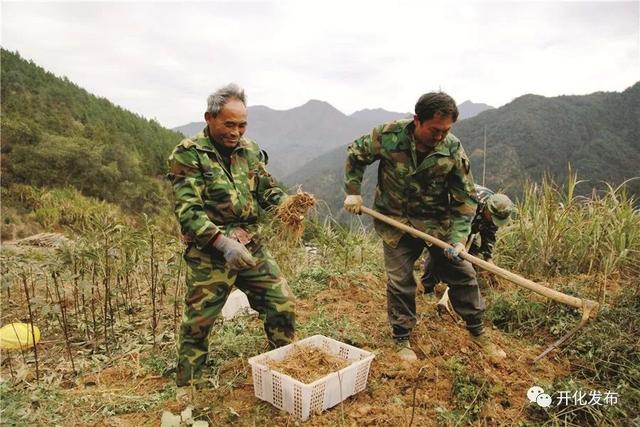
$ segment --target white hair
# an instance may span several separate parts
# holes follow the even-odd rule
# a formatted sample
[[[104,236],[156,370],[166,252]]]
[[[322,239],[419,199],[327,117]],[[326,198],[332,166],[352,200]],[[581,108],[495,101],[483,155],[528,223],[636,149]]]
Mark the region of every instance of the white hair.
[[[238,85],[234,83],[230,83],[210,94],[207,100],[207,110],[210,114],[217,115],[228,101],[234,98],[240,100],[246,107],[246,96],[244,90]]]

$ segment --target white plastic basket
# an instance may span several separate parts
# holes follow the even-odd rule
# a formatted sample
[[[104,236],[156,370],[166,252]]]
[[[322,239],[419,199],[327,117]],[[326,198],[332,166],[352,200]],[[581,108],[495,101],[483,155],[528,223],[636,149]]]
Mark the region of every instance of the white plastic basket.
[[[371,362],[375,354],[321,335],[315,335],[257,356],[248,359],[252,369],[255,396],[306,421],[312,413],[319,413],[324,410],[333,407],[347,398],[365,389]],[[282,360],[294,349],[294,345],[312,345],[318,347],[331,354],[353,362],[348,366],[338,371],[329,374],[309,384],[303,383],[289,376],[271,369],[265,364],[270,360]]]

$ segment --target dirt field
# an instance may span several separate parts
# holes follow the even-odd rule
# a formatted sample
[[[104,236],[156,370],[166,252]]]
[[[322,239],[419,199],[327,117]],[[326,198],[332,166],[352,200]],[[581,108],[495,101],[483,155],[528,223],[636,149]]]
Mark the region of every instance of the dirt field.
[[[438,317],[433,297],[417,296],[419,321],[412,338],[412,345],[419,357],[417,362],[410,363],[399,360],[394,351],[386,318],[384,281],[369,273],[328,278],[326,288],[309,298],[298,300],[298,324],[305,335],[321,333],[375,353],[366,389],[333,408],[311,418],[304,424],[311,426],[340,425],[412,425],[419,426],[469,424],[509,425],[526,420],[531,409],[525,393],[532,385],[549,384],[566,375],[569,365],[563,357],[550,357],[533,366],[531,361],[544,348],[491,330],[492,337],[508,352],[508,358],[498,365],[491,364],[468,340],[466,330],[449,319]],[[107,357],[89,343],[77,343],[76,368],[80,373],[77,377],[71,375],[62,337],[48,337],[38,346],[42,385],[35,387],[33,364],[23,365],[19,354],[12,357],[13,367],[23,378],[17,389],[25,393],[24,400],[15,394],[10,402],[26,405],[22,414],[38,425],[48,419],[60,425],[99,425],[120,426],[159,425],[163,410],[178,414],[186,407],[174,399],[175,389],[171,372],[162,374],[172,363],[174,344],[171,305],[166,304],[161,321],[163,332],[154,351],[149,343],[150,337],[136,327],[145,325],[147,313],[142,310],[123,322],[118,333],[121,338],[117,354]],[[255,397],[248,358],[267,350],[258,318],[245,317],[229,321],[220,340],[253,340],[246,355],[214,360],[205,373],[211,385],[193,393],[194,417],[214,425],[296,425],[300,422],[292,416]],[[3,312],[3,323],[13,316],[10,307]],[[5,356],[2,374],[5,379],[10,376]],[[212,359],[216,359],[215,346],[218,338],[212,337]]]

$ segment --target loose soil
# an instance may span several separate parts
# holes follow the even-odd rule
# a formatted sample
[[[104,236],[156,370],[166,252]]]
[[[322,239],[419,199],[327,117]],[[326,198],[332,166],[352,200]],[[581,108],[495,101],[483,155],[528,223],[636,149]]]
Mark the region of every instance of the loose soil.
[[[419,358],[416,362],[405,362],[397,357],[389,332],[386,310],[385,279],[371,274],[352,274],[330,279],[328,288],[311,298],[298,300],[297,323],[302,326],[322,309],[327,317],[354,325],[362,338],[348,343],[374,353],[376,357],[372,363],[366,389],[333,408],[310,418],[304,426],[344,425],[349,426],[407,426],[413,417],[413,426],[448,425],[451,421],[447,414],[464,412],[452,391],[457,376],[452,364],[461,366],[465,373],[482,379],[491,392],[476,419],[487,425],[512,425],[526,421],[530,405],[525,393],[534,384],[549,383],[566,376],[569,370],[569,362],[557,351],[533,366],[532,361],[543,347],[490,330],[492,337],[508,354],[508,359],[495,365],[472,345],[464,328],[437,314],[436,301],[419,294],[417,298],[418,322],[410,341]],[[163,411],[167,410],[177,414],[187,406],[174,400],[173,374],[150,373],[141,361],[153,354],[148,333],[148,308],[134,314],[136,327],[123,330],[129,341],[121,340],[129,349],[118,349],[122,354],[105,357],[90,343],[76,345],[76,368],[82,372],[74,377],[66,356],[63,336],[50,336],[43,328],[43,342],[38,346],[41,369],[45,378],[40,381],[57,390],[49,414],[43,409],[46,402],[31,401],[34,423],[47,423],[53,413],[61,425],[132,426],[158,426]],[[192,394],[196,418],[208,421],[210,425],[271,426],[299,425],[296,418],[255,397],[248,356],[225,359],[210,375],[213,381]],[[167,301],[161,310],[160,329],[165,333],[157,340],[156,353],[170,355],[174,347],[173,322],[173,305]],[[33,364],[23,365],[21,355],[13,353],[12,362],[22,384],[34,384]],[[23,306],[16,294],[13,302],[3,305],[2,324],[22,319],[18,311]],[[285,373],[310,382],[301,372],[307,368],[293,368],[297,372]],[[2,377],[7,380],[10,376],[7,363],[2,363]],[[501,292],[509,292],[512,288],[501,281],[498,285]],[[248,322],[255,328],[263,327],[259,319],[253,318]],[[266,341],[254,352],[259,354],[267,351]],[[338,339],[345,331],[337,329],[332,337]],[[312,355],[306,354],[299,359],[310,361]]]

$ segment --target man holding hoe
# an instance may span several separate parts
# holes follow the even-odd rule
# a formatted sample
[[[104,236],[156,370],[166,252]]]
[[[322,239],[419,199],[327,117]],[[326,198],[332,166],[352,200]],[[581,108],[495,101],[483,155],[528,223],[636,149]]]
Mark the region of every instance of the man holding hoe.
[[[494,362],[506,357],[505,352],[492,342],[485,333],[482,316],[485,306],[472,264],[459,258],[458,254],[465,250],[464,243],[469,235],[471,221],[476,211],[477,197],[468,159],[460,142],[450,131],[459,114],[455,101],[443,92],[423,94],[416,103],[414,119],[396,121],[375,127],[372,132],[357,139],[349,146],[345,174],[345,188],[347,196],[343,205],[348,212],[359,214],[363,203],[360,191],[365,167],[379,160],[378,178],[374,206],[376,211],[449,243],[451,248],[442,250],[378,220],[373,221],[375,228],[383,241],[385,267],[387,274],[387,312],[398,354],[404,360],[410,361],[418,359],[410,344],[410,334],[416,323],[416,284],[413,274],[414,264],[426,246],[439,278],[449,286],[449,294],[453,307],[465,322],[472,341]]]

